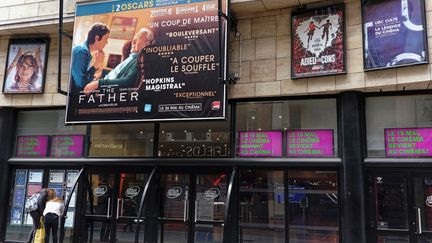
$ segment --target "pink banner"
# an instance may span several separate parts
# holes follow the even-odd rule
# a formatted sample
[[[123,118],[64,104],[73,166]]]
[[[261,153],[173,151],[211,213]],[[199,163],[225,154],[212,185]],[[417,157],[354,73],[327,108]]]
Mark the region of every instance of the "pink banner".
[[[19,136],[18,139],[17,143],[16,156],[19,157],[46,157],[47,155],[48,143],[48,136]]]
[[[386,157],[432,157],[432,128],[385,128],[385,149]]]
[[[333,130],[328,129],[326,130],[291,130],[287,132],[287,157],[333,157],[334,155]]]
[[[249,132],[239,132],[239,151],[238,155],[242,157],[278,157],[282,156],[282,131],[253,131]]]

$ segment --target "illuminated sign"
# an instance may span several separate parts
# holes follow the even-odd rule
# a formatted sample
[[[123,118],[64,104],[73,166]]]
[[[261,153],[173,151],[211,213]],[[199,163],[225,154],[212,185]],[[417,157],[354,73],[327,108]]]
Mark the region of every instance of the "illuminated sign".
[[[287,156],[290,157],[334,157],[333,130],[291,130],[287,132]]]
[[[45,157],[47,156],[48,148],[48,142],[49,136],[18,136],[16,155],[18,157]]]
[[[282,156],[282,131],[253,131],[249,132],[239,132],[239,150],[238,155],[242,157],[278,157]]]
[[[385,149],[386,157],[432,157],[432,128],[386,128],[384,132],[385,132]]]

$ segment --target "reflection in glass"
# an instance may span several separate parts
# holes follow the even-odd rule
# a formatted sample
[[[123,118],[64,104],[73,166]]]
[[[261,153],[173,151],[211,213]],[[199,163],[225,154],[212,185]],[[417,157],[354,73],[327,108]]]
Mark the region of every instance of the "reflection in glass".
[[[116,211],[118,219],[116,223],[116,240],[119,242],[131,243],[135,242],[135,220],[137,216],[139,208],[139,204],[141,199],[145,184],[147,179],[146,174],[124,173],[120,173],[120,184],[118,197],[117,201],[117,205],[118,209]],[[144,235],[144,227],[140,227],[140,239],[143,239]]]
[[[375,191],[376,195],[377,227],[379,229],[408,229],[408,216],[406,199],[407,197],[406,178],[399,176],[378,176],[374,178]]]
[[[222,243],[223,241],[223,227],[219,225],[204,225],[198,224],[195,226],[195,230],[194,239],[195,239],[194,243]]]
[[[337,176],[336,172],[315,171],[289,171],[288,174],[289,183],[288,187],[289,193],[289,234],[290,242],[295,242],[310,243],[319,241],[328,243],[339,242],[338,235],[338,216],[337,212],[338,206],[337,181]]]
[[[405,128],[428,127],[432,127],[432,97],[429,95],[406,95],[402,96],[366,97],[366,119],[367,141],[368,157],[385,157],[385,143],[383,134],[385,128]]]
[[[186,174],[163,174],[161,180],[161,198],[162,204],[161,217],[165,218],[186,220],[187,214],[189,194],[189,176]]]
[[[87,241],[84,242],[99,242],[95,240],[99,240],[101,242],[110,240],[111,230],[110,231],[111,223],[110,219],[113,215],[112,208],[113,201],[112,200],[112,194],[114,182],[114,174],[100,173],[101,174],[91,173],[88,176],[90,188],[87,188],[88,192],[86,198],[86,220],[85,224],[87,235],[83,238]],[[104,218],[103,220],[97,221],[91,216],[98,216]]]
[[[154,124],[122,124],[110,125],[104,124],[102,125],[91,125],[91,132],[89,154],[90,157],[148,157],[153,155],[153,144]]]
[[[239,232],[240,236],[240,242],[285,242],[284,234],[285,230],[284,187],[283,181],[284,175],[284,171],[250,170],[241,170],[239,179],[240,187],[240,210],[239,214],[240,220],[240,228]]]
[[[188,238],[187,235],[188,229],[187,225],[183,224],[173,223],[167,223],[160,225],[159,230],[159,233],[160,231],[158,242],[161,243],[183,243],[187,242]]]
[[[226,197],[227,189],[227,175],[223,173],[222,174],[210,175],[198,175],[196,181],[196,213],[196,217],[198,221],[205,221],[224,220],[224,213]]]
[[[243,131],[257,131],[280,130],[285,131],[289,130],[312,129],[329,129],[333,130],[334,136],[334,154],[338,155],[337,136],[337,128],[336,99],[314,99],[312,100],[292,100],[286,101],[256,102],[238,103],[236,111],[236,133]],[[236,147],[240,146],[236,142]],[[237,137],[237,141],[240,139]]]
[[[226,157],[230,156],[230,137],[229,120],[224,121],[200,122],[193,122],[183,123],[180,127],[178,123],[164,123],[160,125],[159,139],[158,156],[161,157]]]

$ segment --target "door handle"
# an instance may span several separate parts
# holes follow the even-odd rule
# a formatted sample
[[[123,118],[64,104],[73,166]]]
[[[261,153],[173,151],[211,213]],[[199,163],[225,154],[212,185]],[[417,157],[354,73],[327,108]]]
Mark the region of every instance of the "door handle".
[[[195,212],[194,219],[195,224],[197,221],[198,215],[197,217],[198,211],[198,202],[196,199],[195,203],[195,207],[194,214]]]
[[[111,205],[111,198],[108,198],[108,204],[107,211],[107,215],[106,215],[108,219],[110,217]]]
[[[116,217],[116,219],[119,219],[120,203],[122,202],[122,199],[118,198],[117,201]]]
[[[188,205],[187,200],[184,200],[184,219],[183,217],[185,223],[187,220],[187,216],[188,212],[187,214],[188,210],[187,205]]]
[[[415,212],[414,211],[415,217],[415,234],[422,234],[422,230],[421,213],[421,209],[419,207],[415,207],[413,208]]]

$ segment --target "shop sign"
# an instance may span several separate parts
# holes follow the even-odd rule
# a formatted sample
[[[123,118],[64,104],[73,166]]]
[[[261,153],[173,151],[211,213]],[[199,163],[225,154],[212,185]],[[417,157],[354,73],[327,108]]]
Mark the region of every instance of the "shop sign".
[[[252,131],[248,132],[239,132],[239,150],[238,155],[242,157],[278,157],[282,156],[282,131]]]
[[[48,136],[18,136],[16,155],[18,157],[45,157],[47,156],[48,148]]]
[[[82,157],[83,154],[84,136],[80,135],[60,135],[56,136],[52,136],[51,145],[51,151],[50,156],[53,157]]]
[[[346,72],[345,63],[345,40],[344,5],[338,5],[321,8],[301,11],[293,13],[291,21],[292,25],[292,49],[292,68],[291,77],[296,78],[340,74]]]
[[[362,3],[364,66],[365,69],[378,69],[417,64],[428,63],[428,51],[426,33],[425,8],[423,0],[389,0],[385,1],[377,0],[364,0]]]
[[[385,149],[386,157],[432,157],[432,128],[387,128],[384,130],[385,136]]]
[[[132,198],[138,195],[140,191],[140,187],[138,186],[133,186],[128,188],[127,187],[125,194],[126,197]]]
[[[103,185],[100,185],[94,189],[93,194],[94,196],[99,197],[105,195],[105,194],[108,190],[107,186]]]
[[[327,129],[321,130],[293,130],[287,131],[287,157],[334,157],[334,151],[333,130]]]
[[[180,187],[175,187],[168,189],[168,190],[166,194],[167,198],[172,199],[174,199],[180,196],[182,192],[182,188]]]
[[[226,14],[228,5],[225,0],[175,0],[171,1],[163,0],[117,0],[92,3],[77,4],[75,14],[73,44],[71,56],[71,66],[66,118],[66,123],[70,124],[100,122],[115,122],[212,119],[224,119],[226,110],[226,87],[223,81],[226,76],[226,18],[219,18],[219,6]],[[95,33],[100,26],[105,26],[110,32],[104,32],[102,37],[98,38],[87,33]],[[218,29],[221,23],[222,29]]]

